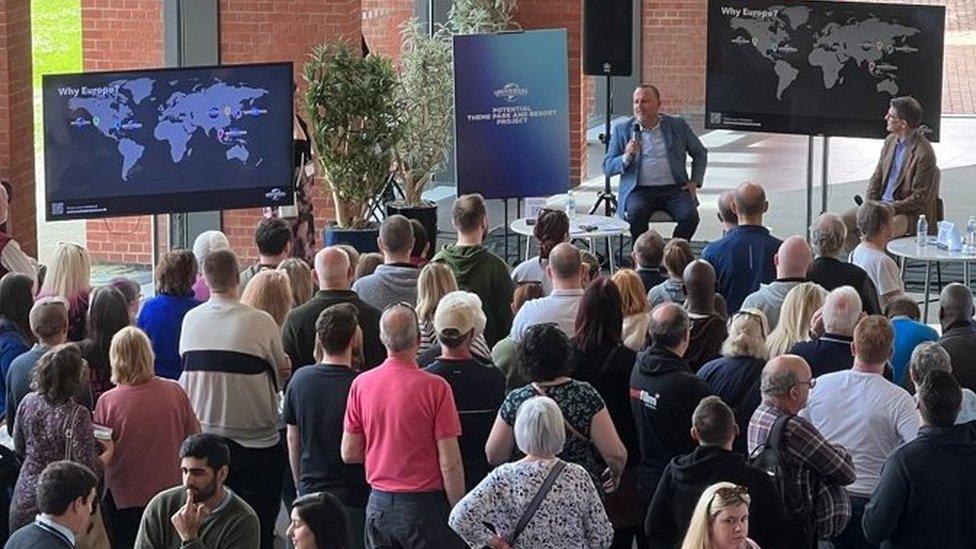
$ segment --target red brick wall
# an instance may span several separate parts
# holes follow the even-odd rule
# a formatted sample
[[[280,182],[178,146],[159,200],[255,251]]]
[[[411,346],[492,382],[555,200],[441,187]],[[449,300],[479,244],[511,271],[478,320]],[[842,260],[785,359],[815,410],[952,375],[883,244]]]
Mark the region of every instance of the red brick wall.
[[[0,178],[10,181],[14,191],[8,228],[28,254],[35,255],[37,246],[35,200],[32,78],[30,16],[30,0],[3,0],[0,4]]]
[[[398,59],[401,51],[400,30],[401,25],[413,15],[414,0],[362,0],[362,32],[370,51]]]
[[[581,174],[585,174],[586,150],[585,134],[587,113],[589,108],[586,99],[590,95],[583,83],[581,59],[582,51],[582,2],[569,0],[521,0],[515,18],[525,30],[565,28],[568,34],[570,127],[570,172],[572,185],[578,185],[581,180]]]
[[[305,60],[313,45],[343,40],[358,47],[362,38],[361,0],[278,0],[274,1],[220,0],[220,59],[222,63],[240,63],[291,60],[295,63],[296,80],[304,90],[304,83],[301,73]],[[261,218],[261,209],[223,211],[222,221],[223,229],[243,264],[256,260],[257,253],[253,240],[254,228]],[[314,203],[317,229],[320,231],[332,209],[320,181],[316,183]],[[301,112],[303,106],[300,96],[296,99],[296,112]]]
[[[89,71],[161,67],[164,61],[162,15],[163,2],[156,0],[82,0],[82,37],[84,70]],[[86,223],[86,244],[96,261],[149,264],[151,260],[151,216],[91,220]]]
[[[662,92],[663,110],[674,113],[703,112],[705,95],[707,0],[643,0],[642,29],[643,33],[642,54],[642,74],[644,82],[656,84]]]

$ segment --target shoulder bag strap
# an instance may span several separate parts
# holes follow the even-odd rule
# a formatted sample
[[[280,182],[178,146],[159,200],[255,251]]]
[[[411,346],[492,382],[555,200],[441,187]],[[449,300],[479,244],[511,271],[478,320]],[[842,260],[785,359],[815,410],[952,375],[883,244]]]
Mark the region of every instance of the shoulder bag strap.
[[[74,461],[74,458],[72,449],[74,437],[73,424],[78,411],[81,406],[76,404],[74,408],[69,412],[66,415],[62,425],[62,432],[65,438],[65,447],[64,458],[65,460]]]
[[[558,476],[566,466],[566,462],[557,459],[547,476],[532,500],[523,512],[507,541],[510,546],[515,547],[517,539],[533,517],[556,481]]]

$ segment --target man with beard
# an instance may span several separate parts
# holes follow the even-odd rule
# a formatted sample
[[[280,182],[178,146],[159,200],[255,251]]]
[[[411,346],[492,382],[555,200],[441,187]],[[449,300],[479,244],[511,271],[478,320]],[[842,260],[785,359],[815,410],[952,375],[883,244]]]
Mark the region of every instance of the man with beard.
[[[135,546],[156,549],[197,547],[210,549],[227,548],[257,548],[260,544],[260,528],[257,516],[249,505],[224,485],[229,471],[230,450],[220,437],[208,434],[197,434],[186,439],[182,445],[180,453],[183,484],[166,490],[156,495],[149,503],[143,515]]]

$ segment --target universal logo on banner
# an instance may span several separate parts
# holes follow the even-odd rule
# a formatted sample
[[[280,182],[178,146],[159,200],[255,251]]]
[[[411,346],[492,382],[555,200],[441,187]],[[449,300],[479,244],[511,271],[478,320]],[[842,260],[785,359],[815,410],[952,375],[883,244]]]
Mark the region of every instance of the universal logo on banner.
[[[519,98],[529,94],[529,90],[513,82],[505,84],[502,88],[495,90],[493,94],[495,98],[504,99],[511,104]]]
[[[275,187],[265,194],[266,198],[267,198],[273,202],[277,202],[281,200],[287,196],[286,192],[279,188]]]

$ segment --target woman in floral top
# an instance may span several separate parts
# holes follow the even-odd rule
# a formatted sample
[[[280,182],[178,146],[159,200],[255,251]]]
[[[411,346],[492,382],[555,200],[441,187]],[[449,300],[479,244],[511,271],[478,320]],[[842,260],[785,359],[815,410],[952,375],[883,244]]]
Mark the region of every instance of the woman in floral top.
[[[519,407],[514,427],[514,436],[519,448],[527,456],[517,462],[504,464],[495,469],[453,508],[448,523],[471,547],[489,547],[496,549],[516,547],[566,549],[577,548],[607,548],[613,542],[613,531],[597,491],[585,470],[577,464],[566,463],[565,468],[557,473],[551,488],[521,532],[515,533],[516,526],[554,467],[560,462],[556,455],[563,451],[566,434],[559,405],[552,399],[545,397],[530,397]]]
[[[514,424],[519,406],[532,397],[542,395],[552,398],[558,405],[564,417],[566,444],[558,456],[564,460],[581,465],[599,485],[602,478],[604,488],[611,492],[616,486],[627,459],[627,452],[617,433],[603,399],[591,385],[568,377],[574,370],[569,339],[555,324],[541,324],[530,328],[523,338],[519,351],[519,358],[524,374],[528,376],[531,383],[508,394],[501,407],[488,439],[486,450],[489,463],[496,465],[510,460],[515,452]]]
[[[16,453],[24,459],[11,504],[9,520],[10,533],[30,523],[38,512],[36,497],[36,485],[41,471],[50,463],[70,457],[72,461],[86,466],[98,475],[111,457],[113,446],[111,442],[101,441],[97,445],[94,437],[90,411],[76,402],[87,382],[84,360],[74,343],[55,347],[41,358],[35,368],[36,392],[29,393],[21,402],[17,412],[13,435]],[[70,441],[65,433],[70,433]]]

